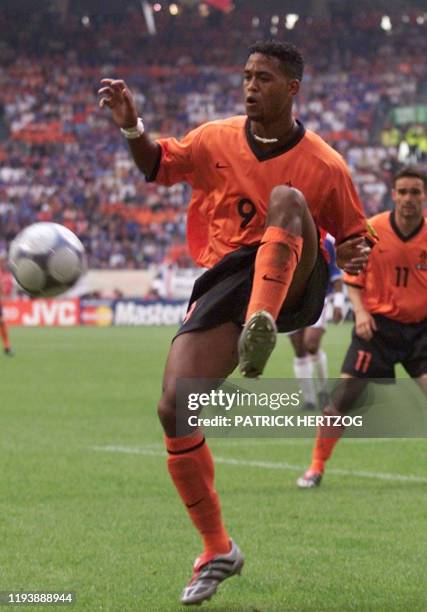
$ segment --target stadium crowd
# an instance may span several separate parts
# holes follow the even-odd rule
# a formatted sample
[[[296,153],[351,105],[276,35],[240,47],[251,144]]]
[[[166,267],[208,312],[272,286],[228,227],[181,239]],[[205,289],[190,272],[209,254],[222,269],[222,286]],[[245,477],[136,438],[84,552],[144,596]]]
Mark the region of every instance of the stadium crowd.
[[[59,19],[59,15],[38,15],[17,25],[17,15],[0,12],[0,29],[6,33],[0,44],[0,253],[21,228],[37,220],[60,222],[75,231],[85,244],[91,268],[143,268],[169,260],[183,267],[192,265],[185,246],[185,218],[188,189],[184,184],[167,189],[147,183],[131,162],[124,139],[97,105],[96,90],[102,76],[124,77],[134,92],[150,134],[180,136],[201,122],[243,112],[240,67],[250,43],[270,35],[296,43],[305,54],[307,63],[302,89],[297,101],[297,114],[308,128],[316,130],[348,160],[368,216],[391,206],[388,184],[396,168],[402,141],[408,143],[408,151],[425,164],[427,155],[426,125],[396,126],[389,120],[392,107],[418,104],[427,95],[427,26],[411,14],[397,17],[393,29],[387,32],[378,27],[382,17],[375,13],[353,17],[336,16],[329,22],[301,17],[293,30],[286,29],[283,20],[272,27],[271,15],[255,16],[247,9],[224,15],[215,12],[206,19],[194,10],[175,17],[163,11],[156,15],[158,34],[149,36],[142,12],[126,12],[109,16]]]

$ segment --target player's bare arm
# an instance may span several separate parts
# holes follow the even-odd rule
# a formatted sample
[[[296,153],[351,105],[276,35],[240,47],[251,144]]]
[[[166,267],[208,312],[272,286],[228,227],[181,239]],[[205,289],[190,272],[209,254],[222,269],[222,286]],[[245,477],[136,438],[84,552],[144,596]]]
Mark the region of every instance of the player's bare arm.
[[[117,126],[123,129],[130,129],[137,126],[138,118],[138,114],[135,102],[132,94],[124,81],[106,78],[101,80],[102,87],[98,90],[99,102],[100,109],[106,107],[110,108],[112,117]],[[147,177],[151,174],[159,158],[160,153],[158,144],[151,140],[144,131],[139,137],[128,140],[130,150],[137,166]]]
[[[365,309],[362,299],[362,289],[352,286],[348,286],[349,296],[352,303],[355,315],[355,331],[358,336],[367,341],[372,339],[374,331],[377,331],[375,320],[369,312]]]

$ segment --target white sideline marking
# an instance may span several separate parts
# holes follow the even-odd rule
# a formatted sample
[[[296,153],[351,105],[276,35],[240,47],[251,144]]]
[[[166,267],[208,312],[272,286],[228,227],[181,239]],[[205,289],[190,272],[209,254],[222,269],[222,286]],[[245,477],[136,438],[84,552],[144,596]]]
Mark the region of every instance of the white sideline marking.
[[[331,468],[327,470],[329,474],[375,479],[387,481],[394,481],[427,483],[427,478],[418,476],[375,472],[346,470],[337,468]],[[215,456],[215,462],[219,464],[280,470],[302,472],[305,468],[301,466],[280,462],[252,461]],[[143,447],[133,447],[110,445],[112,446],[93,446],[92,450],[105,452],[144,455],[160,457],[164,457],[166,453],[160,450],[161,446],[154,444]]]
[[[340,444],[373,444],[388,443],[398,441],[399,443],[403,442],[426,441],[426,438],[354,438],[344,437]],[[208,442],[214,447],[215,445],[215,440],[221,440],[227,447],[235,447],[265,445],[265,439],[253,438],[234,438],[224,439],[211,437]],[[314,437],[312,438],[307,437],[303,438],[289,438],[281,437],[279,438],[271,438],[267,441],[269,445],[303,446],[307,446],[311,447],[314,441]],[[163,450],[165,445],[158,443],[144,445],[144,448]]]
[[[412,442],[415,440],[421,440],[424,438],[356,438],[344,437],[341,443],[348,444],[385,443],[395,442],[397,439],[399,442]],[[269,445],[279,445],[293,446],[313,444],[314,438],[304,437],[306,438],[288,438],[282,437],[280,438],[270,438],[268,442]],[[230,446],[255,445],[265,445],[265,439],[253,438],[239,438],[238,440],[234,439],[227,439],[226,442],[227,447]],[[214,438],[209,438],[210,442],[213,443]],[[158,445],[160,449],[165,447]]]

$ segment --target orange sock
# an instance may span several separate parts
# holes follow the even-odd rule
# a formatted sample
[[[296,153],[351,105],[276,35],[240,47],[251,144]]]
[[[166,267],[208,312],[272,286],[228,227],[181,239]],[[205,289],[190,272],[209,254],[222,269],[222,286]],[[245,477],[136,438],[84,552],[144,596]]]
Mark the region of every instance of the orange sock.
[[[185,505],[193,523],[201,535],[204,543],[206,553],[211,554],[227,553],[230,549],[229,537],[222,522],[220,505],[218,495],[214,488],[214,464],[212,455],[202,433],[198,432],[194,434],[179,438],[170,438],[165,436],[166,447],[169,454],[167,462],[170,475]]]
[[[327,426],[320,426],[317,430],[315,445],[313,450],[312,461],[309,470],[311,471],[323,473],[325,468],[325,463],[330,457],[336,444],[342,436],[345,428],[342,426],[337,427]]]
[[[9,341],[8,332],[6,325],[4,321],[0,321],[0,334],[3,343],[4,349],[10,349],[10,345]]]
[[[303,241],[302,237],[291,233],[284,228],[273,226],[268,226],[265,231],[256,258],[253,285],[246,316],[247,321],[256,311],[267,310],[276,320],[284,302],[301,254]]]

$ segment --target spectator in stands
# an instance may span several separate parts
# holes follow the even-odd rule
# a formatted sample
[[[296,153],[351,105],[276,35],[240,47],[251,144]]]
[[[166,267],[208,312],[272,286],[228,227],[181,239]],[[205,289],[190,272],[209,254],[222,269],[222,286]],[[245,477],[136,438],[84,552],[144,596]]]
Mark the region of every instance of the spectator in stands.
[[[144,268],[160,263],[185,242],[184,212],[190,195],[187,187],[178,184],[172,191],[145,183],[129,160],[119,135],[107,128],[107,119],[98,112],[92,84],[105,73],[105,66],[133,65],[127,79],[132,84],[138,104],[154,132],[183,134],[197,123],[243,112],[240,93],[241,84],[240,63],[247,44],[259,37],[264,24],[252,28],[250,8],[233,11],[213,26],[194,9],[185,8],[185,19],[177,19],[163,11],[156,16],[158,36],[149,38],[141,11],[117,13],[91,20],[89,28],[71,18],[59,24],[54,15],[41,14],[15,28],[17,17],[0,11],[2,38],[0,53],[2,87],[0,95],[0,248],[4,248],[22,227],[36,221],[60,222],[77,232],[86,247],[91,268],[123,267]],[[281,22],[278,34],[301,46],[308,60],[305,86],[298,103],[298,113],[306,126],[315,130],[342,153],[349,163],[369,215],[391,205],[388,185],[398,155],[399,133],[388,120],[390,106],[415,103],[424,86],[427,69],[427,39],[423,28],[412,19],[386,34],[378,27],[378,16],[368,13],[362,19],[356,15],[335,16],[331,22],[300,18],[293,30],[286,30]],[[417,149],[417,158],[427,165],[425,135],[409,130],[409,146]],[[174,259],[182,266],[192,265],[189,257],[182,253]],[[248,32],[242,42],[240,31]]]

